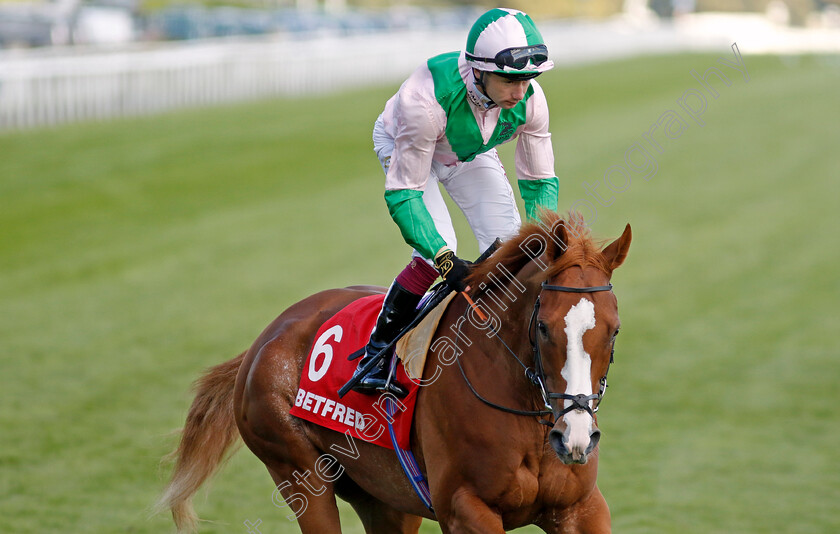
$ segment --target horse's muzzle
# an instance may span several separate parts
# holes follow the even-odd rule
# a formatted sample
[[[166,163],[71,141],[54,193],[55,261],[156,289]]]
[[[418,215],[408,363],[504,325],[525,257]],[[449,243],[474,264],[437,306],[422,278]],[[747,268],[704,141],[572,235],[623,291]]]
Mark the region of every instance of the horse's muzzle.
[[[559,422],[549,433],[549,442],[561,461],[565,464],[586,464],[590,453],[597,447],[601,433],[599,429],[593,423],[589,438],[589,442],[585,446],[581,444],[569,445],[569,441],[566,435],[568,432],[567,428],[562,430],[558,428]]]

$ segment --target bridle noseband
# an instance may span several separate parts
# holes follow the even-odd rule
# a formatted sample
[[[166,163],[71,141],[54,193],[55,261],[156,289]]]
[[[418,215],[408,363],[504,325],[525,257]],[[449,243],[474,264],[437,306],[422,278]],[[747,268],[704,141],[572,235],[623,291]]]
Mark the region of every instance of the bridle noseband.
[[[540,390],[546,410],[520,410],[507,407],[497,404],[481,396],[475,389],[467,377],[459,358],[456,358],[461,373],[468,387],[477,398],[486,404],[496,409],[517,415],[534,416],[554,415],[555,421],[567,413],[576,410],[588,412],[592,417],[597,412],[607,386],[607,372],[600,380],[600,389],[598,393],[589,395],[582,394],[574,395],[550,392],[545,385],[546,379],[538,340],[535,332],[540,303],[539,294],[535,302],[528,329],[530,342],[534,359],[534,364],[533,368],[527,366],[504,341],[491,324],[491,329],[508,351],[524,369],[526,377]],[[609,291],[613,288],[612,284],[590,287],[572,287],[551,285],[544,281],[541,285],[541,290],[546,290],[573,293],[589,293]],[[569,400],[571,404],[559,411],[555,411],[550,404],[551,399]],[[549,426],[553,426],[553,422],[540,419],[540,423]],[[610,365],[614,360],[614,345],[610,357]],[[590,401],[595,401],[595,409],[590,407]]]

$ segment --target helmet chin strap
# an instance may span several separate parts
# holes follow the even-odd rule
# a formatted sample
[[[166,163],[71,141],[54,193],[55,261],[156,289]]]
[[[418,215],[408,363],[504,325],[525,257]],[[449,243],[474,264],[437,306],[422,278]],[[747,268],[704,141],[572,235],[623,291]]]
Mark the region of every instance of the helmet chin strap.
[[[498,105],[489,97],[484,81],[484,77],[486,74],[486,72],[475,68],[473,68],[473,72],[476,86],[481,92],[489,101],[491,106]],[[478,72],[478,76],[475,76],[475,72]]]

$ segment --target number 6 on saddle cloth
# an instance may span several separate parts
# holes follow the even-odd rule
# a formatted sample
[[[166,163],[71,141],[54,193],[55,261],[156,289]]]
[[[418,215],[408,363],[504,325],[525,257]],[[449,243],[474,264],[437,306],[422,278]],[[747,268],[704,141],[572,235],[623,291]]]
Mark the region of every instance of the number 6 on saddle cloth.
[[[445,282],[441,282],[432,288],[428,296],[421,301],[418,313],[408,325],[399,332],[391,342],[387,345],[356,374],[338,390],[339,398],[343,397],[370,371],[384,358],[390,354],[395,344],[408,332],[419,324],[422,320],[428,314],[449,295],[452,290]],[[477,259],[473,264],[478,264],[490,257],[501,244],[501,240],[497,238]],[[348,360],[354,360],[362,356],[365,350],[364,346],[349,356]],[[394,366],[392,362],[390,375],[388,381],[392,380],[394,375]]]

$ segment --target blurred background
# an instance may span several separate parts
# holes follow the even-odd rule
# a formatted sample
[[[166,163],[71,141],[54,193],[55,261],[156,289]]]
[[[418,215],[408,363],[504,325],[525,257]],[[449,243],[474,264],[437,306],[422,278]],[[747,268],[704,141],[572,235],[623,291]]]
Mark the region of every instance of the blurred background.
[[[169,2],[165,0],[64,0],[25,2],[0,0],[0,129],[21,128],[81,120],[137,115],[184,107],[282,95],[301,95],[398,80],[425,58],[440,50],[457,49],[472,21],[486,8],[479,2],[387,2],[383,0],[298,0],[294,2]],[[840,27],[840,0],[519,0],[509,5],[529,11],[540,23],[555,61],[562,64],[642,53],[712,50],[740,39],[744,53],[837,52]]]
[[[172,449],[192,398],[190,386],[203,370],[245,351],[268,323],[292,303],[323,289],[356,284],[388,285],[410,256],[382,200],[384,177],[372,150],[372,123],[405,77],[430,55],[462,48],[469,24],[491,4],[467,2],[317,0],[180,3],[152,0],[24,2],[0,0],[0,533],[172,533],[171,518],[148,514],[170,471],[161,458]],[[561,210],[584,209],[597,238],[615,238],[629,221],[635,234],[627,262],[613,276],[623,326],[600,417],[601,439],[598,483],[611,507],[614,531],[623,534],[840,533],[840,311],[838,231],[840,227],[840,1],[830,0],[510,0],[535,17],[558,67],[538,78],[549,102]],[[284,534],[299,530],[271,500],[274,488],[264,466],[243,448],[196,501],[202,532]],[[457,208],[452,207],[461,257],[477,257],[477,246]],[[345,533],[363,532],[347,504],[339,504]],[[511,142],[498,150],[515,188]],[[441,532],[434,522],[425,521],[422,534]]]

